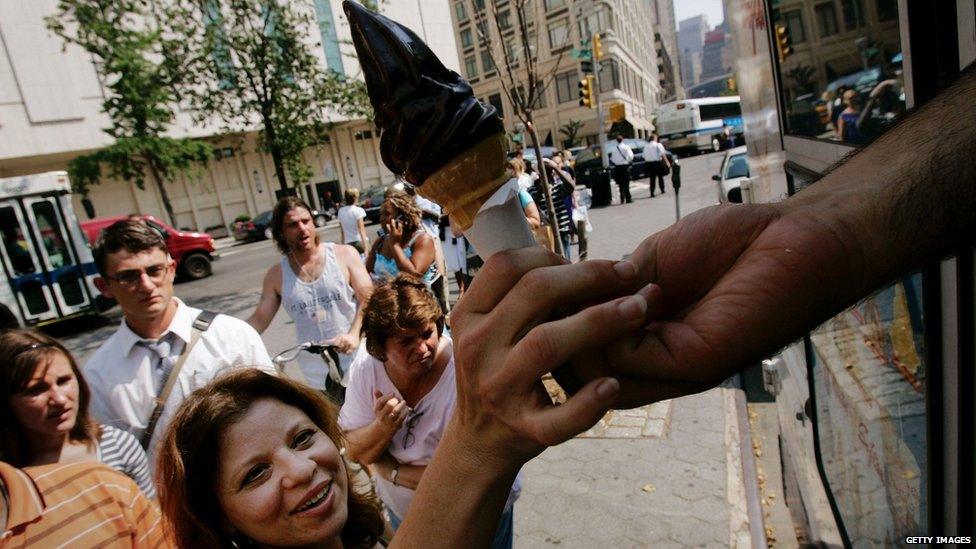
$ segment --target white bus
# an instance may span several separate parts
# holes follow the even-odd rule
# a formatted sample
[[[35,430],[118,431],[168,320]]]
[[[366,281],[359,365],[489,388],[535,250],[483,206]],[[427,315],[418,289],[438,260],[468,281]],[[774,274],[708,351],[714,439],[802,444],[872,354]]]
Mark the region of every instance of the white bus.
[[[93,313],[99,294],[93,283],[96,273],[92,255],[72,207],[70,184],[66,172],[51,172],[0,179],[0,268],[4,272],[0,284],[0,327],[43,325],[72,317]]]
[[[656,124],[661,143],[672,152],[679,155],[721,150],[724,145],[722,135],[724,126],[730,126],[736,138],[736,145],[743,144],[743,122],[739,96],[727,96],[680,100],[660,105]]]

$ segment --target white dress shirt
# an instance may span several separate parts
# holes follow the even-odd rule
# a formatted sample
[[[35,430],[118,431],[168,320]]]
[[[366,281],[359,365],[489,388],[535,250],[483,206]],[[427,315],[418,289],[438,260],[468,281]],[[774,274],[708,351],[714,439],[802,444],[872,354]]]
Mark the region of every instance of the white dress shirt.
[[[90,408],[95,418],[104,423],[126,430],[138,439],[143,435],[155,405],[156,390],[153,373],[159,358],[139,343],[143,338],[133,332],[123,318],[120,328],[111,335],[86,363],[83,372],[91,391]],[[150,445],[150,454],[163,435],[169,422],[185,398],[193,391],[206,385],[219,373],[229,368],[253,366],[273,374],[276,372],[261,338],[249,324],[232,316],[218,315],[190,352],[158,421]],[[170,325],[164,333],[171,332],[182,344],[174,345],[174,353],[181,351],[192,337],[192,324],[201,311],[173,298],[177,304],[177,311]]]
[[[634,154],[631,148],[626,143],[622,142],[619,143],[615,142],[608,148],[609,159],[612,165],[628,165],[634,160]]]

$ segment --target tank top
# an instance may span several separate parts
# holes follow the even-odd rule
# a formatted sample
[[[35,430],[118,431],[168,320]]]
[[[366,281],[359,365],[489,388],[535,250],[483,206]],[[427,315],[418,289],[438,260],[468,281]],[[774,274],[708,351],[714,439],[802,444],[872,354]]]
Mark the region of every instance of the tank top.
[[[382,247],[382,244],[377,245],[373,268],[373,273],[377,278],[382,279],[386,278],[391,279],[396,277],[399,271],[396,260],[385,256],[379,251]],[[422,277],[423,282],[429,287],[440,275],[436,266],[436,261],[433,261]],[[404,253],[407,259],[412,258],[412,246],[417,239],[426,232],[422,229],[418,229],[413,235],[404,248]]]
[[[281,259],[282,281],[282,305],[295,324],[298,343],[309,341],[317,342],[331,339],[349,331],[358,310],[354,291],[346,279],[336,258],[334,243],[324,243],[325,262],[322,274],[313,283],[303,281],[294,273],[287,255]],[[327,366],[318,356],[303,352],[298,355],[298,363],[310,386],[320,390],[324,388],[327,375]],[[340,368],[345,379],[354,355],[340,353]]]

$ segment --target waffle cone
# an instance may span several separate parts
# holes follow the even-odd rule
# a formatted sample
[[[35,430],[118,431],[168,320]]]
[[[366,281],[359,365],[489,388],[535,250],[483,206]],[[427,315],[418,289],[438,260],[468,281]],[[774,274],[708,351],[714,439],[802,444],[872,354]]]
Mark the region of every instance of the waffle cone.
[[[416,189],[419,194],[441,205],[444,210],[463,231],[471,227],[475,217],[483,204],[508,178],[506,171],[506,148],[503,134],[497,134],[483,140],[463,154],[454,158],[440,169],[427,178],[425,182]]]

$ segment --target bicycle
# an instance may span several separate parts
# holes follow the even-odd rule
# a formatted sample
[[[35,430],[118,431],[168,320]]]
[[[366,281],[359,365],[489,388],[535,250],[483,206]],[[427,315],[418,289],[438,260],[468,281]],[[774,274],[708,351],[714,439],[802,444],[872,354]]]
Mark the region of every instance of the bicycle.
[[[308,341],[297,345],[281,352],[271,359],[279,374],[285,375],[284,369],[286,364],[297,359],[302,352],[307,352],[314,355],[318,355],[326,365],[328,374],[325,385],[321,390],[337,404],[341,406],[344,402],[346,388],[339,365],[339,352],[337,347],[333,345],[313,342]]]

